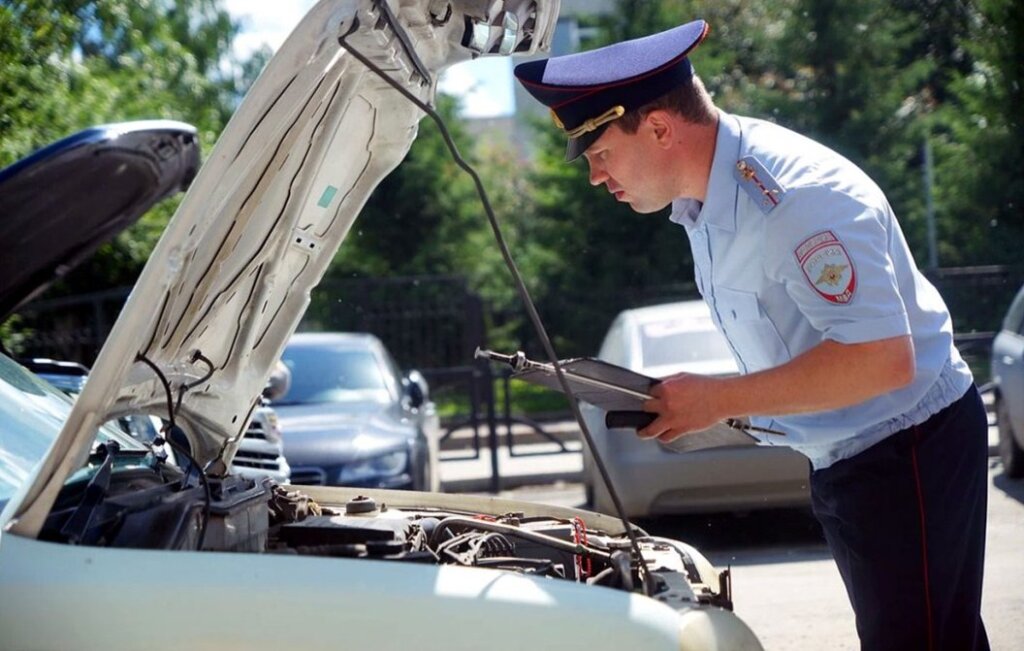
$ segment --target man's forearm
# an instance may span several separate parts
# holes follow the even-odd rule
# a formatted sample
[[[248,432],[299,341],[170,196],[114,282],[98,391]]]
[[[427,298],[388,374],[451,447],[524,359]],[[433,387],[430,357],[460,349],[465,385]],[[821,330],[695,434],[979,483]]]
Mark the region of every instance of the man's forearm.
[[[913,380],[915,369],[913,343],[909,336],[857,344],[842,344],[828,340],[781,366],[747,375],[723,379],[716,395],[707,397],[728,417],[759,415],[778,415],[830,410],[853,405],[907,385]]]
[[[913,380],[915,367],[913,344],[909,335],[861,344],[844,344],[826,341],[781,366],[743,376],[716,378],[685,373],[666,378],[651,389],[652,399],[645,402],[644,409],[659,416],[649,425],[637,432],[643,438],[657,437],[667,442],[684,433],[704,429],[723,419],[759,415],[773,416],[829,410],[850,406],[909,384]]]

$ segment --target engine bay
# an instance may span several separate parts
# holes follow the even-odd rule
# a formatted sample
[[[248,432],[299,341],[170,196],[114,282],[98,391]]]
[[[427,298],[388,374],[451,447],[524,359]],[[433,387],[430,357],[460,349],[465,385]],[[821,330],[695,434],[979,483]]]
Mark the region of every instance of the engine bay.
[[[433,507],[392,506],[357,489],[320,489],[339,492],[338,501],[316,500],[300,490],[275,484],[271,479],[254,480],[231,475],[219,478],[184,472],[172,465],[152,462],[152,454],[102,454],[101,450],[90,470],[67,484],[46,521],[41,539],[67,544],[143,549],[281,554],[474,567],[588,584],[632,592],[643,592],[673,607],[691,607],[699,602],[732,610],[728,569],[710,577],[698,567],[688,547],[673,540],[649,536],[641,530],[636,530],[650,585],[643,586],[628,536],[588,527],[585,517],[558,517],[513,511],[488,513]]]

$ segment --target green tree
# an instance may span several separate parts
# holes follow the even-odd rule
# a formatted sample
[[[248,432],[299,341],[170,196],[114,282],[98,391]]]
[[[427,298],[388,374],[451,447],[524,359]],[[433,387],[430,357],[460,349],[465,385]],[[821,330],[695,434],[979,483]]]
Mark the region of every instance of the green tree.
[[[433,120],[425,117],[419,124],[419,133],[404,161],[374,190],[326,275],[327,283],[351,278],[448,275],[465,277],[470,287],[484,296],[490,308],[500,316],[490,329],[491,342],[508,342],[507,333],[521,322],[518,316],[511,317],[511,323],[503,324],[508,314],[519,310],[518,297],[493,238],[492,231],[470,176],[457,166]],[[520,264],[530,268],[534,247],[519,234],[524,227],[523,215],[531,203],[521,162],[512,147],[498,140],[483,138],[479,144],[471,139],[459,117],[458,99],[440,93],[436,106],[462,155],[481,176],[497,218]],[[313,309],[319,320],[329,324],[331,310],[351,310],[326,291],[314,295]]]
[[[973,264],[1024,264],[1021,248],[1024,237],[1024,181],[1024,132],[1021,121],[1021,107],[1024,100],[1024,5],[1014,0],[978,0],[972,4],[968,29],[959,33],[955,43],[969,67],[952,78],[948,86],[949,100],[939,109],[933,130],[936,164],[936,198],[941,239],[940,260],[946,266]]]
[[[451,252],[472,224],[467,213],[473,206],[474,192],[470,181],[454,163],[439,133],[428,117],[419,124],[419,134],[403,162],[379,184],[371,196],[332,266],[331,275],[337,277],[357,275],[400,276],[449,273],[458,269],[451,257]],[[439,95],[438,108],[461,151],[469,149],[466,135],[455,118],[457,107],[454,98]]]

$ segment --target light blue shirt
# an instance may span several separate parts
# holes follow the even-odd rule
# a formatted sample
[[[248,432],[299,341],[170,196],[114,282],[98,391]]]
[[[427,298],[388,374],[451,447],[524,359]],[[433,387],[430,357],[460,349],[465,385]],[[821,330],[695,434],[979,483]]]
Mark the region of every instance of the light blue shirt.
[[[974,379],[954,346],[949,312],[938,292],[919,271],[883,192],[864,172],[832,150],[778,125],[722,113],[705,204],[687,198],[674,201],[671,220],[685,227],[693,252],[696,282],[719,328],[725,335],[744,374],[782,365],[826,340],[849,344],[912,335],[917,375],[908,386],[846,408],[809,414],[754,417],[756,425],[786,432],[786,436],[759,435],[762,445],[788,445],[807,456],[816,470],[855,455],[893,433],[922,422],[962,396]]]

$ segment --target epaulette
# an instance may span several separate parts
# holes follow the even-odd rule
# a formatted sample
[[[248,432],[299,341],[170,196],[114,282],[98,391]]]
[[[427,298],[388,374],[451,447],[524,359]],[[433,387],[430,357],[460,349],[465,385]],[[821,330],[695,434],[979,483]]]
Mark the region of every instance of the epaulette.
[[[734,178],[764,214],[770,213],[783,199],[785,191],[761,163],[755,157],[749,156],[737,161],[734,173]]]

